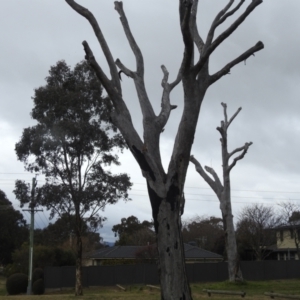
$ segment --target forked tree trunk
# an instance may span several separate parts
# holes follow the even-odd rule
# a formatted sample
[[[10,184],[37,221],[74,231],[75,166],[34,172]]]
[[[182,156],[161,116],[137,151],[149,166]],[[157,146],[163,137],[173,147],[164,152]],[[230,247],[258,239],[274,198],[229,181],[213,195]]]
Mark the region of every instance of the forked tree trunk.
[[[195,166],[197,171],[201,176],[210,186],[216,194],[220,203],[220,208],[222,215],[223,223],[228,264],[228,275],[231,282],[243,280],[242,272],[240,268],[239,257],[237,247],[235,231],[232,212],[231,199],[230,172],[235,165],[237,161],[243,158],[252,142],[246,143],[243,147],[237,148],[231,152],[228,152],[227,135],[227,130],[229,126],[241,109],[240,107],[235,114],[228,121],[227,112],[227,106],[225,103],[221,103],[224,109],[224,121],[221,121],[221,127],[217,127],[217,129],[221,135],[221,140],[223,179],[223,185],[214,169],[205,166],[206,173],[200,163],[191,155],[190,160]],[[242,152],[240,155],[234,158],[232,164],[229,163],[229,159],[238,152]],[[213,178],[209,177],[207,171]]]
[[[184,207],[183,200],[183,193],[186,174],[201,104],[208,87],[225,75],[229,73],[230,69],[263,48],[263,44],[259,42],[232,61],[227,64],[219,71],[211,75],[208,72],[209,57],[214,51],[228,36],[232,34],[254,9],[260,4],[263,0],[252,0],[243,13],[222,33],[214,39],[215,30],[239,9],[245,1],[241,1],[234,8],[230,10],[234,1],[230,0],[226,6],[218,13],[211,26],[205,43],[198,33],[196,20],[198,0],[179,0],[180,25],[184,44],[184,53],[177,77],[171,84],[168,80],[169,74],[165,66],[161,66],[163,73],[162,86],[161,111],[156,115],[147,94],[144,79],[144,63],[142,54],[133,36],[124,11],[122,2],[115,1],[115,8],[119,14],[122,25],[128,41],[136,60],[136,70],[129,70],[118,58],[115,62],[102,32],[93,14],[73,0],[65,0],[73,9],[89,21],[94,31],[108,64],[111,78],[107,77],[102,68],[97,62],[94,55],[87,42],[83,42],[86,58],[96,74],[111,100],[114,110],[111,116],[112,121],[120,131],[125,139],[130,150],[138,163],[147,182],[157,238],[160,266],[161,295],[164,300],[192,299],[185,271],[184,252],[182,244],[180,218]],[[171,111],[177,107],[170,104],[170,94],[174,87],[178,85],[182,81],[184,92],[184,104],[182,117],[180,122],[167,172],[164,170],[161,160],[159,139],[169,118]],[[132,122],[130,113],[123,98],[121,83],[117,67],[134,81],[143,118],[143,140],[138,134]],[[198,60],[194,64],[194,44],[199,52]]]

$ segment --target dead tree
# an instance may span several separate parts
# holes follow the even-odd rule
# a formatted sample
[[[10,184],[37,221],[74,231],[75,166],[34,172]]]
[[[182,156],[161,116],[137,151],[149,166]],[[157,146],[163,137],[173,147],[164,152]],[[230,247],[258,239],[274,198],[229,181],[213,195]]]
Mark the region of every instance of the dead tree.
[[[228,263],[228,267],[229,281],[239,281],[243,280],[242,274],[239,263],[233,218],[231,204],[230,172],[237,162],[243,158],[252,142],[247,143],[243,146],[234,150],[229,153],[227,143],[227,130],[231,123],[241,110],[240,107],[233,116],[228,121],[227,112],[227,106],[225,103],[221,103],[224,109],[224,121],[221,121],[221,127],[217,127],[217,129],[221,135],[222,160],[223,178],[223,184],[214,169],[206,166],[203,169],[200,163],[191,155],[190,160],[195,166],[196,170],[207,183],[208,183],[219,199],[221,212],[222,214],[225,237],[226,248]],[[235,154],[241,152],[241,154],[235,157],[231,163],[229,163],[230,158]],[[207,174],[208,172],[212,177],[212,178]]]
[[[158,247],[160,282],[162,287],[161,294],[163,299],[192,299],[185,269],[184,253],[181,232],[181,216],[184,206],[183,190],[193,141],[201,105],[207,90],[211,85],[229,72],[231,68],[248,58],[264,47],[261,41],[227,64],[219,71],[214,74],[209,75],[209,57],[221,43],[235,31],[258,5],[262,3],[262,0],[252,0],[241,14],[219,35],[215,39],[214,35],[217,28],[242,7],[246,1],[240,0],[236,6],[232,8],[235,0],[230,0],[226,6],[219,12],[213,21],[205,41],[198,34],[196,19],[198,0],[179,0],[180,23],[184,46],[183,58],[175,81],[169,82],[169,74],[165,66],[161,67],[163,72],[161,110],[159,114],[155,114],[146,90],[144,79],[144,61],[142,53],[133,36],[124,11],[122,2],[115,1],[115,8],[119,14],[125,34],[136,59],[136,70],[130,70],[119,59],[115,61],[102,32],[94,16],[89,10],[78,4],[73,0],[65,0],[74,10],[88,20],[94,31],[107,61],[110,72],[110,79],[104,72],[102,68],[97,62],[87,42],[83,42],[87,60],[95,71],[102,85],[108,94],[114,108],[111,118],[124,137],[131,152],[142,170],[142,174],[146,180],[152,209]],[[182,116],[167,170],[162,165],[159,142],[161,134],[169,118],[171,111],[177,107],[170,104],[170,92],[182,81],[184,93]],[[132,122],[130,113],[123,98],[118,69],[134,81],[143,118],[143,137],[139,136]],[[195,46],[199,53],[196,63],[194,62],[195,52]]]

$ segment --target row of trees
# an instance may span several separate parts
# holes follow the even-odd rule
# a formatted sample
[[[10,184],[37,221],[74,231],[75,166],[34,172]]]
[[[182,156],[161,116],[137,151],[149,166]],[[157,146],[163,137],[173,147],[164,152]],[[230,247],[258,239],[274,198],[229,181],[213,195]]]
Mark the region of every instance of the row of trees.
[[[288,226],[289,230],[293,230],[294,247],[299,250],[300,237],[299,233],[300,217],[300,205],[287,201],[279,204],[276,209],[274,206],[259,204],[246,205],[237,215],[235,235],[236,235],[237,251],[241,260],[262,260],[267,259],[271,252],[270,249],[276,245],[280,246],[281,241],[278,235],[281,227]],[[228,256],[226,244],[226,233],[224,229],[223,219],[215,216],[197,216],[191,219],[183,221],[182,232],[183,241],[186,243],[192,243],[201,248],[222,255],[228,262]],[[145,246],[155,242],[155,237],[151,222],[145,221],[141,222],[134,216],[121,219],[121,223],[113,226],[113,230],[118,238],[115,245],[136,245]]]

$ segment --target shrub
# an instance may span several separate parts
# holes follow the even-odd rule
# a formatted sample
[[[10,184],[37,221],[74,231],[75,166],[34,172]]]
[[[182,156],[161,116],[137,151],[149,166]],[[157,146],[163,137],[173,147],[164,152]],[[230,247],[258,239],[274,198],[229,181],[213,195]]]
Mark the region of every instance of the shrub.
[[[40,279],[44,279],[44,274],[43,269],[39,268],[35,268],[37,269],[34,269],[32,276],[32,285],[35,282]]]
[[[28,281],[28,276],[24,274],[20,273],[16,273],[7,278],[6,285],[6,289],[9,295],[15,295],[23,293],[26,293],[27,289]]]
[[[32,290],[34,295],[40,295],[44,294],[45,290],[44,281],[43,279],[39,279],[37,280],[33,283]]]

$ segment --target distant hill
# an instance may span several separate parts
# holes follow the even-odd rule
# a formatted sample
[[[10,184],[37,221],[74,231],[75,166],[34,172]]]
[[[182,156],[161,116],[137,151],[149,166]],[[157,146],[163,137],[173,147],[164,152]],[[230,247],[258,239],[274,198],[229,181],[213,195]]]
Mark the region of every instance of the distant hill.
[[[104,241],[103,244],[109,247],[112,247],[116,244],[114,242],[110,242]]]

